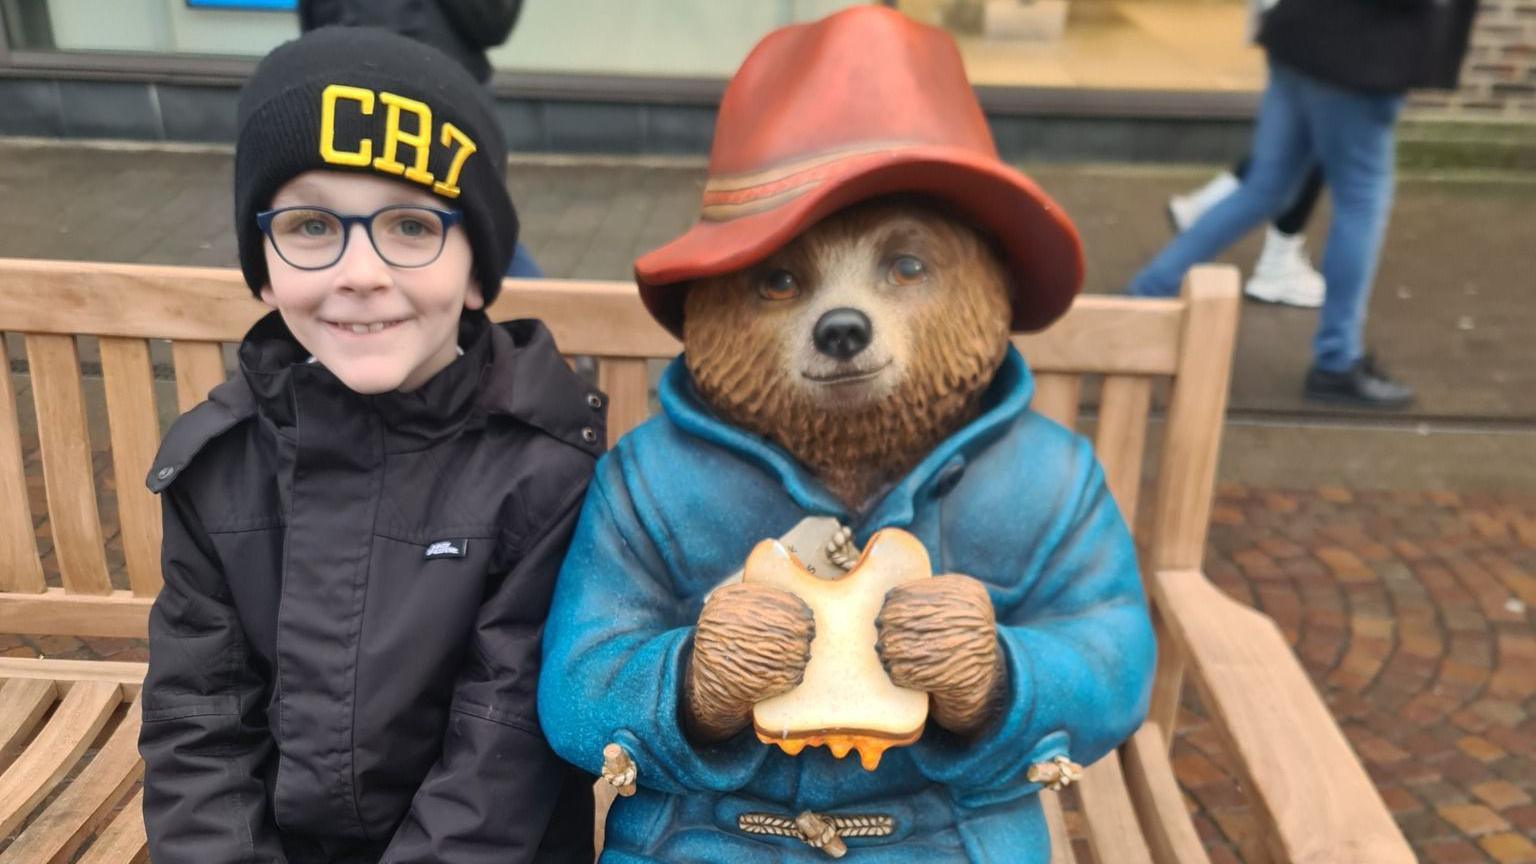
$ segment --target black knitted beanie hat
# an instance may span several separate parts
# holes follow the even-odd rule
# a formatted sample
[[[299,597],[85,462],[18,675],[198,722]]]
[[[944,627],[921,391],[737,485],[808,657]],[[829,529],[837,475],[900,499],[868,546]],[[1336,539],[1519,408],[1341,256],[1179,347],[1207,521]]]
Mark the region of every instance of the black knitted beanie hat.
[[[486,92],[456,61],[432,47],[381,29],[329,27],[318,29],[276,48],[262,60],[240,94],[235,169],[235,219],[241,268],[253,294],[269,282],[261,235],[255,214],[269,207],[276,191],[294,176],[316,169],[375,173],[428,191],[465,214],[464,225],[473,253],[474,269],[487,304],[495,298],[517,242],[518,220],[504,182],[506,151]]]

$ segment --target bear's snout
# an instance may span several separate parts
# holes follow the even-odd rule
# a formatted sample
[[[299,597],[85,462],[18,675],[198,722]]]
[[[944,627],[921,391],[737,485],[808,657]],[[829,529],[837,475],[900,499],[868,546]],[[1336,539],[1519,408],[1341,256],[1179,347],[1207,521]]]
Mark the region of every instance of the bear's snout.
[[[869,346],[873,336],[873,327],[869,318],[859,310],[847,307],[830,310],[820,317],[813,329],[813,341],[818,351],[837,360],[849,360]]]

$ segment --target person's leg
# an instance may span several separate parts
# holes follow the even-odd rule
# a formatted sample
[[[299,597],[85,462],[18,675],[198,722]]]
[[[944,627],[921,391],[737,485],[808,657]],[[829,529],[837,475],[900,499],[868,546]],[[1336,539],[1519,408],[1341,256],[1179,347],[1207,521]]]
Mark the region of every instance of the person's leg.
[[[1170,196],[1164,208],[1174,235],[1181,233],[1222,200],[1237,190],[1241,184],[1239,178],[1230,172],[1223,171],[1201,186],[1186,194]]]
[[[1391,207],[1393,184],[1394,152],[1393,132],[1403,97],[1344,91],[1318,83],[1309,105],[1309,117],[1335,207],[1322,266],[1328,287],[1313,346],[1314,360],[1303,389],[1308,398],[1367,407],[1401,407],[1413,400],[1413,389],[1389,377],[1363,348],[1363,333],[1367,304]]]
[[[1308,173],[1300,190],[1290,205],[1274,222],[1274,227],[1282,234],[1293,236],[1302,233],[1314,209],[1323,185],[1323,173],[1320,165],[1314,165]]]
[[[1363,355],[1362,336],[1366,308],[1391,207],[1394,163],[1394,128],[1403,97],[1350,91],[1316,82],[1307,82],[1309,123],[1332,196],[1333,212],[1323,262],[1327,291],[1314,344],[1315,365],[1321,370],[1335,372],[1349,369]]]
[[[1247,177],[1251,158],[1245,155],[1228,170],[1218,175],[1202,187],[1186,195],[1173,197],[1169,204],[1170,212],[1175,214],[1178,230],[1182,230],[1222,198],[1231,193]],[[1300,190],[1289,206],[1272,224],[1283,235],[1297,235],[1303,231],[1319,198],[1323,184],[1323,176],[1320,166],[1314,165],[1308,173]]]
[[[1289,206],[1266,231],[1261,253],[1245,286],[1245,294],[1257,300],[1314,309],[1323,303],[1325,292],[1325,279],[1313,266],[1306,249],[1306,240],[1302,232],[1321,191],[1322,177],[1320,167],[1314,164],[1297,194]]]
[[[1168,200],[1165,209],[1174,234],[1181,233],[1219,202],[1237,190],[1248,165],[1248,157],[1244,156],[1232,170],[1221,172],[1201,186],[1185,194],[1171,196]]]
[[[1269,82],[1263,97],[1256,126],[1248,176],[1239,188],[1205,213],[1159,253],[1130,283],[1126,293],[1139,296],[1176,296],[1186,271],[1194,265],[1211,259],[1251,229],[1271,217],[1287,204],[1313,157],[1296,88],[1296,74],[1272,65]]]

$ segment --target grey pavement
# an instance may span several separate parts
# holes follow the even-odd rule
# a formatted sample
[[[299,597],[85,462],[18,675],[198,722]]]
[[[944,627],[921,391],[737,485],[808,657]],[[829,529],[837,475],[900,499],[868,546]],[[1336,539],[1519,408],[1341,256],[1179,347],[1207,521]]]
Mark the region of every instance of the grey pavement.
[[[1301,401],[1300,388],[1317,313],[1249,302],[1244,305],[1231,402],[1232,417],[1223,476],[1245,482],[1288,481],[1304,486],[1340,479],[1380,487],[1536,489],[1536,178],[1529,174],[1400,176],[1395,209],[1370,310],[1369,341],[1388,368],[1419,388],[1420,402],[1407,414],[1381,416],[1324,409]],[[231,158],[228,151],[89,146],[0,140],[0,256],[226,266],[236,264],[230,212]],[[692,221],[704,172],[700,160],[598,160],[514,158],[507,178],[523,224],[523,240],[549,276],[628,279],[633,258],[675,236]],[[1162,205],[1168,196],[1203,181],[1217,166],[1124,166],[1051,163],[1019,166],[1060,202],[1077,223],[1088,253],[1087,291],[1112,294],[1170,237]],[[1258,231],[1222,259],[1248,268],[1258,251]],[[1308,227],[1313,250],[1320,250],[1328,224],[1324,207]]]

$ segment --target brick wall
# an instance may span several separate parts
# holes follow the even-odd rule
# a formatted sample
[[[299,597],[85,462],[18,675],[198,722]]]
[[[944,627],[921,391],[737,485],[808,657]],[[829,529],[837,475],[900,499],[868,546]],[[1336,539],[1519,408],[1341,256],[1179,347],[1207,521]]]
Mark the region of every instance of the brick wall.
[[[1474,27],[1458,90],[1454,92],[1428,92],[1414,95],[1411,104],[1419,116],[1470,119],[1536,121],[1536,0],[1483,0]]]

